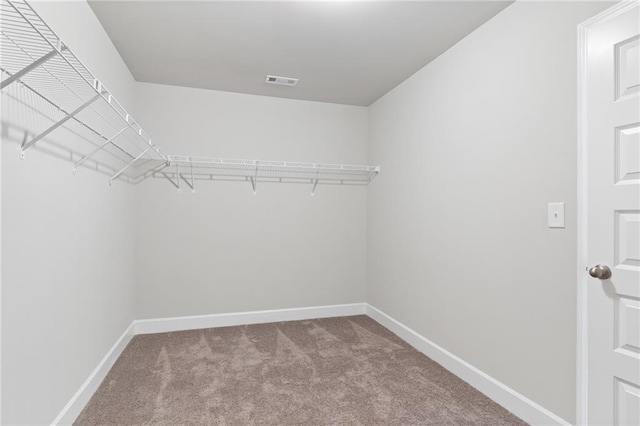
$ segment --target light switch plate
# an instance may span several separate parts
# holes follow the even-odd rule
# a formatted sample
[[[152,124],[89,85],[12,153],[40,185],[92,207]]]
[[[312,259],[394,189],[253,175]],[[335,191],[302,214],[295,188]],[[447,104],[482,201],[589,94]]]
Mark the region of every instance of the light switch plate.
[[[557,202],[553,203],[548,203],[548,228],[565,228],[565,215],[564,202]]]

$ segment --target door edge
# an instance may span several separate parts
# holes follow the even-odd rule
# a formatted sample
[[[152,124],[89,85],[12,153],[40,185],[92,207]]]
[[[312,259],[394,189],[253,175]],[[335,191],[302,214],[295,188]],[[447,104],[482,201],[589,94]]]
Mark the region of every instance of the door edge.
[[[588,217],[587,213],[588,193],[588,178],[587,156],[588,152],[587,109],[588,102],[587,95],[587,65],[588,57],[587,52],[589,31],[593,26],[603,23],[620,15],[640,5],[640,1],[636,0],[629,1],[624,0],[587,20],[577,26],[577,281],[577,307],[576,364],[576,425],[588,425],[588,351],[587,296],[586,287],[588,280],[586,273],[588,256]]]

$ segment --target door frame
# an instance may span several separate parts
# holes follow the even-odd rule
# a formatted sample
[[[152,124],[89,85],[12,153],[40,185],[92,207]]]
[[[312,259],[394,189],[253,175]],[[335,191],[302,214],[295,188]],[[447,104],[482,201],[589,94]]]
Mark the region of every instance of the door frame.
[[[587,293],[588,277],[585,272],[588,268],[588,171],[587,162],[588,148],[587,107],[588,103],[587,94],[587,70],[589,31],[593,26],[603,23],[620,15],[637,6],[640,2],[636,0],[624,0],[578,25],[577,30],[577,164],[577,332],[576,347],[577,351],[576,364],[576,425],[586,425],[588,421],[587,399],[588,395],[588,364]]]

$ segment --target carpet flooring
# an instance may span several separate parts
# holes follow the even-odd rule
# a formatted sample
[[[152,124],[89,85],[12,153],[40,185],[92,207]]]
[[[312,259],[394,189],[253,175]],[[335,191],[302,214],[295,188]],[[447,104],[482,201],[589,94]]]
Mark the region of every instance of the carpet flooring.
[[[240,326],[135,336],[125,350],[74,424],[80,425],[351,425],[524,425],[524,422],[407,344],[367,316],[346,317]]]

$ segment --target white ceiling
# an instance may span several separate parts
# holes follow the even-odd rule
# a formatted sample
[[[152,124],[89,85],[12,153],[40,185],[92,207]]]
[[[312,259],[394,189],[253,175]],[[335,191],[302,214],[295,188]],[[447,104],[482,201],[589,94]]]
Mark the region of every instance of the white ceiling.
[[[376,100],[510,4],[506,1],[433,1],[425,2],[379,1],[373,2],[353,1],[101,1],[90,0],[91,6],[135,78],[139,81],[307,100],[367,106]],[[299,78],[297,87],[272,86],[264,83],[266,74]]]

